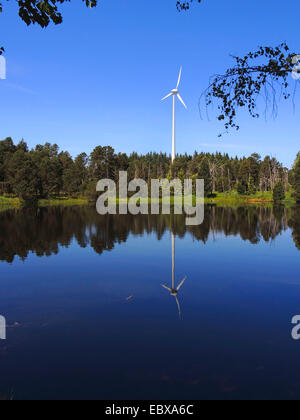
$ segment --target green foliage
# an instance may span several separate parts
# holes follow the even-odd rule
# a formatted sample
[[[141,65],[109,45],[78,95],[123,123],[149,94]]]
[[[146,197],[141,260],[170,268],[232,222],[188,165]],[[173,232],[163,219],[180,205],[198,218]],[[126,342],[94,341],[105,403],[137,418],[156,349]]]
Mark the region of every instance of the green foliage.
[[[9,209],[16,208],[20,207],[20,200],[17,198],[13,198],[1,197],[0,195],[0,211],[4,211]]]
[[[185,170],[184,172],[183,168],[181,168],[178,173],[177,176],[178,179],[183,183],[186,177],[185,174]]]
[[[86,154],[82,153],[76,157],[74,162],[72,161],[71,165],[67,167],[63,173],[63,187],[64,191],[68,193],[72,196],[76,196],[79,193],[83,193],[86,186],[87,174],[87,168],[88,158]]]
[[[292,185],[289,183],[287,183],[286,188],[286,192],[288,193],[292,192]]]
[[[246,195],[248,190],[248,186],[246,182],[247,181],[241,180],[240,180],[237,185],[237,192],[241,195]]]
[[[86,186],[86,188],[84,192],[84,196],[88,198],[89,200],[94,202],[96,201],[98,197],[98,192],[97,194],[96,189],[97,181],[95,180],[93,181],[89,181]]]
[[[238,191],[232,190],[233,191],[228,191],[224,193],[217,193],[210,197],[205,199],[205,203],[210,204],[210,203],[226,207],[228,206],[231,207],[249,205],[257,205],[272,206],[273,197],[272,192],[257,192],[256,194],[252,195],[243,194],[239,194]],[[290,203],[285,202],[285,204],[293,204],[292,202]]]
[[[24,200],[29,200],[34,199],[38,197],[39,186],[38,169],[34,161],[33,157],[30,153],[26,153],[22,150],[19,150],[14,153],[9,161],[7,168],[7,177],[10,184],[13,192],[20,198]]]
[[[277,182],[274,188],[273,193],[273,200],[275,203],[279,203],[285,200],[285,192],[283,183],[280,181],[278,182]]]
[[[98,145],[91,154],[90,161],[90,168],[93,178],[99,179],[103,179],[105,178],[110,179],[114,179],[115,177],[114,169],[116,161],[115,151],[112,147],[108,146],[104,147]]]
[[[54,198],[47,200],[48,199],[43,199],[39,200],[38,205],[40,207],[63,206],[65,207],[83,205],[88,205],[88,200],[83,198],[79,199],[64,197],[54,197]]]
[[[199,167],[198,173],[197,175],[198,179],[204,179],[204,190],[205,196],[212,194],[212,183],[211,178],[209,165],[207,159],[203,159]]]
[[[255,182],[253,177],[251,175],[248,185],[248,191],[247,191],[249,195],[252,195],[256,194],[257,189],[256,188]]]
[[[247,158],[231,158],[226,154],[217,153],[213,154],[195,152],[193,156],[185,154],[177,156],[173,166],[169,155],[162,153],[149,153],[145,155],[140,155],[134,152],[128,156],[123,153],[116,153],[111,146],[97,146],[88,157],[84,152],[73,159],[67,151],[60,151],[56,144],[38,145],[30,151],[24,139],[15,145],[11,137],[0,142],[0,195],[7,194],[17,196],[23,199],[44,199],[64,197],[71,198],[85,197],[91,200],[97,200],[96,184],[100,179],[108,178],[118,182],[119,171],[127,171],[129,181],[135,178],[142,178],[150,185],[152,179],[171,179],[178,178],[182,181],[186,179],[205,179],[205,195],[210,196],[212,192],[229,193],[236,188],[240,195],[254,195],[256,191],[264,192],[272,190],[277,182],[281,181],[287,184],[287,175],[292,179],[298,179],[293,170],[289,172],[274,158],[266,157],[263,161],[256,153]]]
[[[292,173],[292,183],[294,191],[293,196],[297,203],[300,203],[300,154],[299,152],[295,162]]]

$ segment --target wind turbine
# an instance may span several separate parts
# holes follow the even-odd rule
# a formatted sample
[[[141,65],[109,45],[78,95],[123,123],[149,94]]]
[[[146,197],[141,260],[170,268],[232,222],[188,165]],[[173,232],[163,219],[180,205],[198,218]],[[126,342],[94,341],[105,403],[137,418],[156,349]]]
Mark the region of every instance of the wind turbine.
[[[171,96],[173,96],[173,119],[172,138],[172,163],[173,163],[176,157],[175,140],[175,98],[177,97],[187,110],[187,107],[179,93],[178,89],[180,84],[182,72],[182,66],[180,69],[179,76],[176,88],[172,90],[169,94],[162,99],[162,101],[163,101]]]
[[[186,279],[186,277],[181,281],[179,285],[175,289],[175,236],[172,232],[172,288],[170,288],[165,285],[161,284],[161,286],[170,292],[171,296],[175,297],[178,308],[179,316],[181,319],[181,309],[180,304],[178,298],[178,293],[180,289],[184,283]]]

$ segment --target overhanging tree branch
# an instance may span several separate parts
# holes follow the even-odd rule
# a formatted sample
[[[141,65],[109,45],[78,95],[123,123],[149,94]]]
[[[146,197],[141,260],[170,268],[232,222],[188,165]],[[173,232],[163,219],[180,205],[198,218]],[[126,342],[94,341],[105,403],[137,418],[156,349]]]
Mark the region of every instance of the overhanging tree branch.
[[[58,9],[58,5],[67,2],[71,2],[71,0],[17,0],[19,8],[19,16],[28,26],[32,24],[37,24],[43,28],[47,27],[51,22],[57,25],[62,23],[63,19],[61,14]],[[86,6],[91,8],[96,7],[99,0],[82,0],[86,5]],[[4,47],[0,47],[0,55],[2,55],[4,51]],[[0,2],[0,14],[3,10],[2,5]]]
[[[234,56],[235,64],[232,68],[228,69],[225,74],[213,76],[212,81],[199,100],[199,108],[201,113],[202,98],[205,98],[205,103],[207,107],[212,104],[214,98],[219,101],[218,107],[219,113],[218,117],[219,121],[225,121],[225,129],[233,128],[240,129],[236,122],[237,109],[245,107],[253,118],[257,118],[260,116],[257,110],[257,102],[258,96],[263,95],[266,103],[266,109],[272,101],[272,112],[274,116],[277,111],[277,98],[282,97],[286,100],[292,97],[292,93],[290,87],[294,83],[291,76],[295,66],[293,59],[296,55],[291,53],[286,43],[283,43],[275,47],[260,47],[256,52],[251,52],[242,58]]]
[[[59,24],[62,23],[63,19],[61,14],[58,10],[58,5],[66,2],[70,2],[72,0],[18,0],[19,10],[19,15],[24,22],[28,25],[36,23],[42,27],[47,27],[51,21],[55,24]],[[97,0],[83,0],[87,7],[94,8],[97,4]]]
[[[17,0],[19,8],[19,16],[28,26],[32,24],[37,24],[44,28],[48,26],[52,21],[55,25],[62,24],[63,18],[58,8],[60,4],[67,2],[71,2],[71,0]],[[200,3],[202,0],[175,0],[178,10],[188,10],[190,6],[193,1]],[[82,0],[86,5],[86,6],[91,8],[96,7],[100,0]],[[0,47],[0,56],[3,52],[3,48]],[[0,14],[2,11],[2,3],[0,3]]]

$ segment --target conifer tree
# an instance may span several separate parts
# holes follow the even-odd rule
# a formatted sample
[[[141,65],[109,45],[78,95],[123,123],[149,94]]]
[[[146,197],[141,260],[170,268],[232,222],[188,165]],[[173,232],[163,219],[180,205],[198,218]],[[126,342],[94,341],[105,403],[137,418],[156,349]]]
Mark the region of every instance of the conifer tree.
[[[294,191],[293,196],[298,204],[299,202],[300,204],[300,152],[299,152],[293,168],[293,172],[292,179]]]
[[[247,184],[244,180],[240,180],[237,185],[237,191],[240,195],[244,195],[247,194],[248,189],[248,185]]]
[[[252,195],[256,194],[257,189],[256,188],[255,182],[253,177],[251,175],[248,185],[248,191],[247,191],[249,195]]]
[[[212,182],[211,178],[209,165],[206,159],[203,159],[200,165],[198,173],[198,179],[203,179],[204,181],[204,191],[206,197],[212,193]]]
[[[274,188],[273,193],[273,199],[274,203],[279,203],[283,201],[284,201],[285,197],[285,192],[283,184],[280,180],[279,182],[277,182]]]

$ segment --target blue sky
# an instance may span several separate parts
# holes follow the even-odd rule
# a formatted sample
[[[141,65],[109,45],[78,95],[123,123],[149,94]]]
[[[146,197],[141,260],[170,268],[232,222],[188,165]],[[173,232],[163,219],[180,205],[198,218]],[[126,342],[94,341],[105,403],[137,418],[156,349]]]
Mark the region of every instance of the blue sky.
[[[299,0],[291,0],[286,3],[269,0],[203,0],[202,5],[195,4],[189,12],[178,13],[175,6],[176,0],[162,0],[158,2],[147,0],[102,0],[96,9],[87,9],[79,0],[61,6],[64,17],[63,24],[42,29],[35,25],[28,28],[18,17],[15,1],[4,3],[4,12],[0,17],[0,44],[6,47],[7,80],[0,80],[0,138],[11,136],[16,141],[24,138],[31,147],[47,141],[58,144],[62,150],[69,150],[73,156],[83,151],[90,153],[96,145],[111,145],[118,151],[144,153],[153,150],[171,153],[171,100],[161,103],[160,99],[176,85],[179,67],[183,66],[181,94],[188,106],[188,112],[178,102],[177,109],[177,151],[191,153],[195,150],[227,152],[231,155],[248,155],[254,152],[275,156],[286,165],[291,165],[300,148],[300,94],[295,112],[291,103],[281,102],[278,119],[253,120],[245,114],[240,114],[241,131],[233,131],[219,139],[218,135],[223,129],[211,111],[209,120],[199,118],[198,101],[201,92],[206,88],[210,76],[215,73],[222,73],[232,62],[230,54],[241,55],[261,45],[275,45],[285,40],[295,52],[299,50]]]

